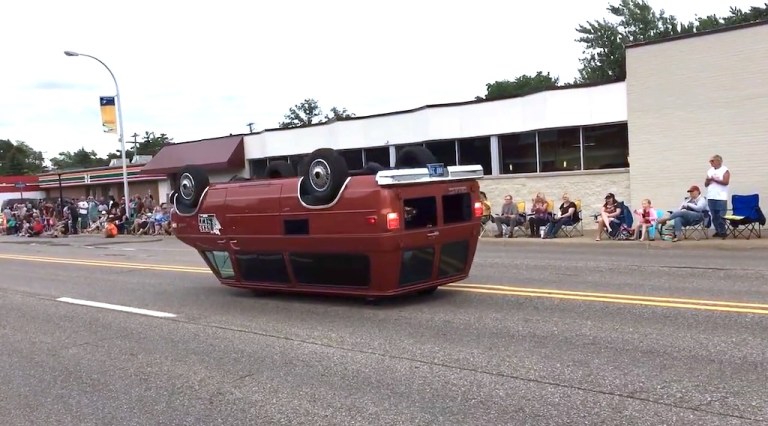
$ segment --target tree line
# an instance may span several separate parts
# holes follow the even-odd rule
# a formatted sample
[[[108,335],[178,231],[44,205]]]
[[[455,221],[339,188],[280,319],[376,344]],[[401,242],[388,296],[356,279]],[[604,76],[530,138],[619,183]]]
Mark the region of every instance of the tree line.
[[[121,150],[117,150],[102,157],[92,150],[88,151],[83,147],[75,151],[64,151],[49,159],[50,165],[47,164],[42,152],[34,149],[23,141],[12,141],[8,139],[0,139],[0,176],[37,174],[53,170],[71,170],[107,166],[114,159],[122,159]],[[153,132],[146,131],[141,140],[131,141],[126,141],[126,145],[134,144],[134,148],[126,149],[126,158],[129,162],[136,155],[154,155],[162,149],[165,145],[173,143],[173,139],[164,133],[157,135]]]
[[[761,6],[754,6],[746,11],[732,6],[728,15],[721,17],[713,14],[697,18],[689,22],[682,22],[673,15],[669,15],[662,9],[657,12],[644,0],[620,0],[619,4],[610,4],[607,9],[612,19],[595,20],[579,25],[575,30],[578,36],[575,40],[584,46],[577,77],[573,81],[563,83],[549,72],[539,71],[532,75],[521,75],[512,80],[501,80],[486,84],[486,95],[476,97],[476,100],[492,100],[520,96],[558,87],[595,83],[622,81],[626,78],[626,65],[625,46],[634,43],[658,40],[678,35],[688,34],[759,21],[768,20],[768,2]]]

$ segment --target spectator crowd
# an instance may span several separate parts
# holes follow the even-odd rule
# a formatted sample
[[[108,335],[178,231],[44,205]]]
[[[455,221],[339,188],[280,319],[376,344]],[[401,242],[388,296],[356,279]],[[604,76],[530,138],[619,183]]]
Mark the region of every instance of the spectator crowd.
[[[171,210],[167,203],[157,203],[151,193],[143,197],[137,194],[127,205],[124,197],[118,201],[112,196],[97,199],[92,196],[68,199],[63,200],[63,205],[57,200],[26,200],[4,206],[0,220],[0,234],[23,237],[36,237],[40,236],[59,237],[78,234],[103,234],[111,223],[119,234],[163,236],[171,234],[170,221]]]
[[[614,239],[635,239],[642,240],[653,239],[657,231],[673,243],[685,237],[685,229],[698,229],[708,234],[710,226],[714,228],[713,237],[725,239],[730,236],[743,235],[745,232],[729,232],[729,227],[733,228],[765,225],[766,219],[759,206],[759,194],[738,197],[753,198],[755,205],[746,205],[746,209],[742,208],[743,215],[729,214],[728,204],[730,196],[731,172],[724,164],[721,155],[712,155],[709,160],[709,167],[703,175],[703,186],[706,190],[706,196],[698,184],[690,185],[679,207],[668,210],[659,209],[653,206],[650,198],[644,198],[638,208],[632,209],[624,202],[618,200],[615,194],[607,193],[598,213],[593,215],[597,228],[596,241],[600,241],[604,235]],[[498,214],[493,214],[491,204],[484,193],[480,195],[484,210],[482,222],[484,234],[487,222],[496,224],[495,238],[511,237],[515,229],[521,229],[532,238],[552,239],[556,237],[562,228],[574,227],[582,221],[581,206],[566,193],[562,195],[560,204],[541,193],[535,194],[528,209],[524,201],[514,200],[511,194],[505,195],[503,203]]]

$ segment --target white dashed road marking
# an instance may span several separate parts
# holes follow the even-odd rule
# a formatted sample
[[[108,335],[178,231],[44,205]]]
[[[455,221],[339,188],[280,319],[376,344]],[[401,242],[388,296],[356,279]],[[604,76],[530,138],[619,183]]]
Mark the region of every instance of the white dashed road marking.
[[[80,305],[113,310],[132,313],[156,317],[163,318],[172,318],[177,316],[175,314],[138,308],[104,303],[70,298],[66,297],[62,297],[55,300],[62,302]]]

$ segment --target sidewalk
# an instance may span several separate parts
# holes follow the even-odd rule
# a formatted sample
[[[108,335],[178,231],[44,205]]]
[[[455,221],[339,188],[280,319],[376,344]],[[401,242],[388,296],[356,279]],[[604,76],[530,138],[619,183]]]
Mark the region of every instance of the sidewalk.
[[[753,235],[749,240],[742,236],[737,239],[731,238],[724,239],[711,237],[707,239],[700,237],[699,242],[692,236],[688,239],[682,239],[678,242],[664,241],[658,238],[654,241],[644,242],[634,240],[620,241],[603,238],[599,242],[595,241],[597,230],[584,230],[584,237],[576,234],[572,237],[562,236],[552,239],[531,238],[519,234],[512,238],[496,238],[492,236],[485,236],[480,240],[484,243],[513,244],[579,244],[602,245],[607,244],[632,245],[649,244],[655,247],[665,248],[679,247],[692,248],[699,247],[712,249],[716,248],[741,250],[751,248],[760,249],[758,248],[768,249],[768,235],[763,231],[760,239]]]
[[[47,245],[56,244],[102,245],[123,244],[146,243],[161,242],[165,240],[178,241],[174,236],[138,236],[121,234],[114,238],[106,238],[100,234],[76,234],[62,237],[50,237],[46,236],[34,237],[22,237],[16,236],[0,235],[0,243],[21,244],[30,244],[34,243]]]

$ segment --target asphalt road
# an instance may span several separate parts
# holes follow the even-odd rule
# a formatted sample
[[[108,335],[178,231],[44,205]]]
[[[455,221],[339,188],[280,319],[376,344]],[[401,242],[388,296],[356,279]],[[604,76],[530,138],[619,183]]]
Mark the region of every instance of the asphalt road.
[[[483,241],[466,285],[445,287],[431,296],[407,298],[372,307],[355,300],[286,296],[255,297],[250,292],[220,287],[196,254],[174,240],[123,239],[102,247],[103,239],[73,238],[58,240],[5,238],[0,241],[0,412],[3,425],[50,424],[102,425],[193,424],[451,424],[497,425],[518,424],[760,424],[768,421],[768,249],[747,250],[616,242],[561,244],[557,242]],[[69,303],[58,298],[105,303],[175,314],[168,318]]]

